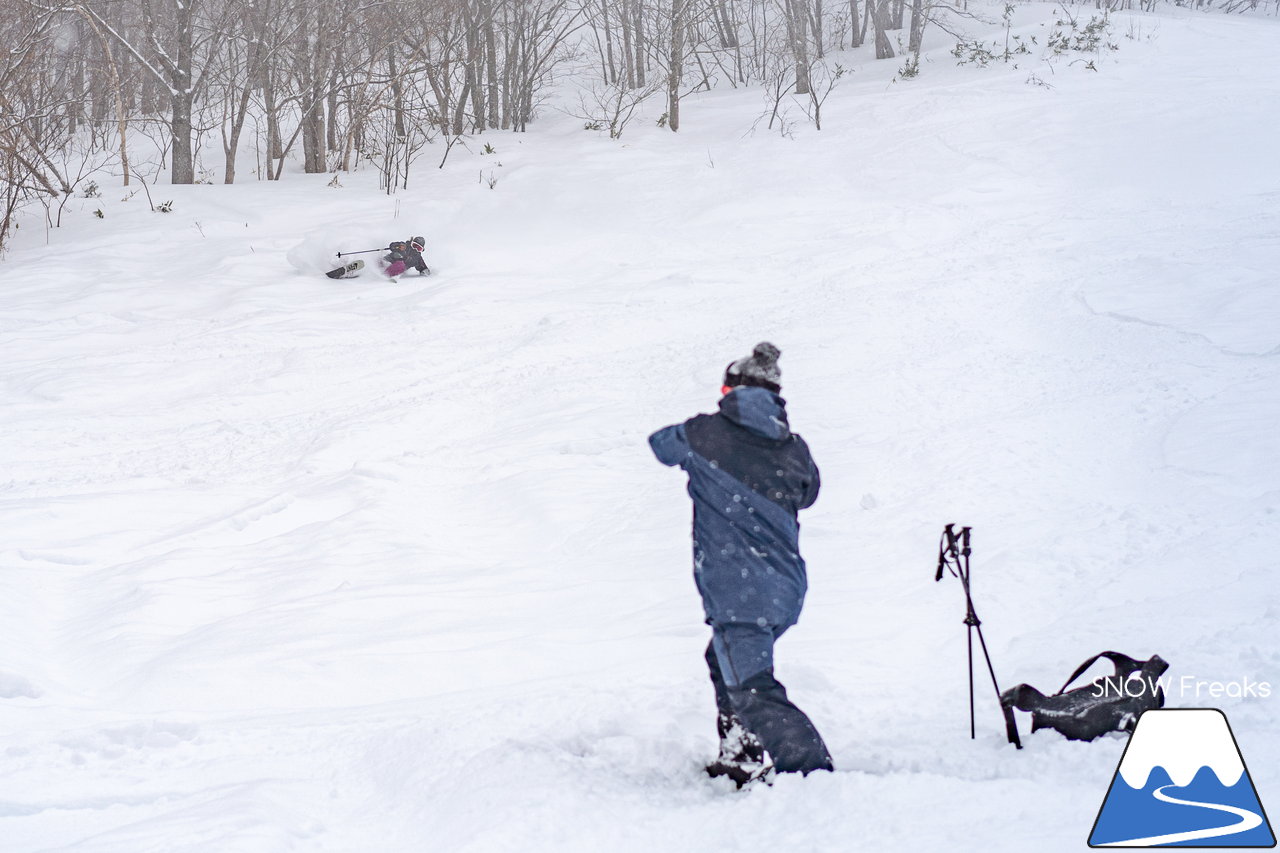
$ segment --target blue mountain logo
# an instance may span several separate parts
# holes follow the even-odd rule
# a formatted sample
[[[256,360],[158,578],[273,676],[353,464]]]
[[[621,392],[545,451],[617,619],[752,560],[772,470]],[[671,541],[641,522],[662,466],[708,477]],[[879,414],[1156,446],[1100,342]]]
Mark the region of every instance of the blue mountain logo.
[[[1274,847],[1277,842],[1225,716],[1219,709],[1164,709],[1146,711],[1139,720],[1122,757],[1089,839],[1089,847]]]

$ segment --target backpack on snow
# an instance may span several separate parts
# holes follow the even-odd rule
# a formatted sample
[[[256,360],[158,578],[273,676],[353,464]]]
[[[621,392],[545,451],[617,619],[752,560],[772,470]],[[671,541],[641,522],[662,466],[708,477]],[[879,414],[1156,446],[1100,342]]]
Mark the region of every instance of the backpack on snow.
[[[1103,734],[1114,731],[1132,732],[1138,718],[1144,710],[1163,707],[1165,696],[1158,680],[1170,665],[1156,654],[1146,661],[1137,661],[1119,652],[1105,651],[1083,662],[1056,694],[1049,696],[1024,683],[1003,692],[1000,697],[1007,724],[1015,728],[1013,708],[1032,713],[1032,732],[1045,728],[1054,729],[1069,739],[1091,741]],[[1067,692],[1068,687],[1093,664],[1104,657],[1115,666],[1115,674],[1095,679],[1092,683]]]

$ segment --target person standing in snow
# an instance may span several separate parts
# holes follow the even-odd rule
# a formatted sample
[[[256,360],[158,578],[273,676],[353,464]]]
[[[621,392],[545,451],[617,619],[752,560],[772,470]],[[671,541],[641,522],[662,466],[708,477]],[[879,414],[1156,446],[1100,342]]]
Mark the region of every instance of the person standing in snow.
[[[819,472],[802,437],[791,432],[781,392],[778,347],[762,341],[748,357],[732,362],[725,371],[718,415],[699,415],[655,432],[648,441],[660,463],[680,467],[689,475],[688,491],[693,501],[694,577],[713,636],[705,654],[718,708],[719,758],[706,768],[711,776],[729,775],[740,787],[765,773],[764,751],[768,753],[777,772],[808,772],[834,769],[829,752],[811,720],[787,698],[785,689],[773,675],[774,642],[799,619],[807,587],[806,568],[798,549],[798,511],[814,504],[820,487]]]
[[[382,258],[385,264],[383,272],[390,278],[396,279],[411,267],[417,269],[419,275],[430,275],[430,270],[423,258],[422,253],[425,249],[425,238],[418,236],[406,242],[396,241],[391,243],[388,248],[390,252]]]

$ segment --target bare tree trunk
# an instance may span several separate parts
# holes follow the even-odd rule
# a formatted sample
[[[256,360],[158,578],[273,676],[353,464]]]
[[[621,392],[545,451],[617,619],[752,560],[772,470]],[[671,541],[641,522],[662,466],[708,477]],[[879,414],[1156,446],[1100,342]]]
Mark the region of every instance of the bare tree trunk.
[[[188,0],[177,5],[176,55],[172,67],[172,157],[171,180],[173,184],[194,184],[194,171],[191,115],[194,91],[192,54],[193,40],[193,19],[197,4],[196,0]]]
[[[328,53],[330,49],[320,34],[329,30],[328,22],[323,19],[307,33],[306,48],[297,58],[300,73],[301,105],[301,121],[299,129],[302,137],[304,170],[305,174],[323,174],[326,170],[326,134],[325,109]]]
[[[272,163],[283,159],[283,150],[282,135],[279,118],[279,106],[276,94],[276,85],[277,75],[275,71],[270,71],[266,76],[263,89],[267,126],[266,180],[278,180],[278,174]]]
[[[912,0],[912,15],[911,19],[909,43],[908,49],[918,60],[921,49],[923,34],[927,18],[925,0]]]
[[[233,184],[236,176],[236,159],[239,141],[243,128],[251,91],[246,83],[235,108],[236,112],[231,120],[230,128],[225,137],[224,146],[225,165],[224,170],[224,184]]]
[[[325,157],[325,129],[324,98],[322,92],[313,89],[306,94],[307,101],[304,105],[304,111],[302,119],[302,131],[304,158],[304,172],[308,174],[320,174],[326,172]]]
[[[338,61],[331,72],[329,80],[329,89],[326,100],[327,108],[326,135],[326,146],[328,151],[336,151],[339,145],[338,140],[338,84],[339,78],[338,69],[343,63],[340,49]]]
[[[194,184],[194,164],[193,160],[191,111],[192,107],[192,97],[190,91],[180,91],[174,93],[171,99],[171,127],[172,149],[171,184]]]
[[[685,44],[685,0],[672,0],[671,11],[671,44],[669,58],[668,87],[668,125],[673,132],[678,131],[680,119],[680,86],[682,81]]]
[[[600,26],[593,25],[593,30],[600,50],[602,78],[606,83],[617,85],[618,81],[618,74],[614,55],[612,26],[609,14],[609,5],[608,0],[599,0]]]
[[[493,128],[497,128],[500,123],[500,113],[499,109],[500,93],[498,78],[498,56],[496,42],[495,22],[492,5],[492,0],[482,0],[482,7],[484,15],[484,30],[487,71],[488,105],[488,125]]]
[[[357,140],[362,128],[364,115],[357,116],[355,106],[351,99],[347,99],[347,126],[340,163],[341,171],[350,172],[352,167],[352,156],[357,144]]]
[[[809,21],[812,31],[817,58],[821,59],[825,56],[824,37],[824,17],[823,0],[815,0],[813,9],[809,13]]]
[[[860,16],[858,6],[858,0],[849,0],[850,14],[851,48],[859,48],[863,43],[863,29],[859,23]],[[867,0],[868,3],[874,0]]]
[[[487,115],[484,102],[485,92],[481,82],[481,65],[485,59],[481,48],[479,26],[471,0],[464,0],[461,4],[465,33],[466,55],[464,62],[464,71],[466,80],[464,93],[470,95],[473,105],[473,129],[478,132],[484,130]]]
[[[887,34],[889,12],[888,5],[893,0],[867,0],[869,7],[873,2],[875,7],[873,18],[875,33],[876,55],[879,59],[893,58],[895,54],[892,44]]]
[[[513,26],[509,4],[503,3],[501,7],[503,40],[503,57],[501,81],[502,97],[502,111],[501,128],[505,130],[512,129],[515,121],[515,75]]]
[[[643,6],[641,0],[631,0],[632,23],[635,65],[635,75],[634,82],[636,87],[644,87],[646,83],[646,46],[643,25]]]
[[[425,70],[425,75],[432,90],[436,101],[440,131],[445,134],[450,134],[451,130],[449,119],[451,111],[451,92],[447,68],[441,68],[428,64]]]
[[[739,47],[739,41],[735,24],[729,13],[726,0],[715,0],[714,9],[720,30],[722,46],[727,49],[735,49]]]
[[[453,122],[453,135],[458,136],[464,135],[466,131],[465,112],[466,103],[471,94],[472,82],[470,74],[468,73],[463,90],[456,103],[454,111]]]
[[[806,95],[810,93],[810,64],[806,34],[808,26],[805,11],[806,0],[787,0],[786,7],[788,34],[794,60],[796,77],[795,94]]]
[[[83,21],[78,19],[75,23],[76,41],[74,52],[69,62],[70,92],[70,99],[66,106],[66,114],[69,131],[74,135],[78,129],[81,119],[86,116],[85,58],[86,54],[85,44],[86,38]]]
[[[391,79],[391,88],[393,100],[394,131],[397,136],[402,137],[406,135],[406,129],[404,117],[404,102],[402,81],[397,66],[396,53],[394,47],[388,51],[388,66]]]
[[[625,84],[628,89],[633,89],[637,87],[639,77],[637,72],[640,65],[637,59],[633,36],[633,22],[630,12],[630,4],[638,0],[622,0],[621,29],[625,70]]]

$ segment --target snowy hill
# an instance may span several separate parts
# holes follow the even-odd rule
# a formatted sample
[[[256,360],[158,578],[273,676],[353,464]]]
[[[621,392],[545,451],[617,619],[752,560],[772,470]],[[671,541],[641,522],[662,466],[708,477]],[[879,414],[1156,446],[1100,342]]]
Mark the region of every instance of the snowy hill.
[[[1280,532],[1280,287],[1280,117],[1279,20],[1170,12],[1115,19],[1120,48],[1096,65],[961,67],[941,48],[918,79],[894,81],[898,62],[860,63],[824,107],[823,130],[751,131],[761,96],[751,89],[689,96],[678,135],[640,119],[616,142],[551,112],[527,134],[491,137],[496,154],[459,151],[394,198],[378,193],[376,175],[290,176],[282,183],[152,188],[174,211],[159,215],[111,187],[47,236],[22,229],[0,271],[5,531],[0,548],[0,852],[13,853],[786,850],[1080,850],[1125,746],[1120,737],[1082,745],[1043,731],[1007,748],[989,685],[979,681],[978,740],[969,741],[962,594],[956,582],[933,583],[937,536],[948,521],[974,526],[974,595],[1002,687],[1025,681],[1053,691],[1078,662],[1103,649],[1166,657],[1173,679],[1280,684],[1275,543]],[[699,773],[716,748],[712,698],[701,656],[708,635],[689,573],[689,508],[681,477],[654,462],[644,440],[652,430],[714,407],[723,366],[764,338],[778,343],[791,418],[823,470],[824,494],[801,518],[811,589],[804,617],[778,646],[778,676],[828,739],[838,770],[738,794]],[[425,233],[433,278],[326,280],[289,264],[298,245],[354,250]],[[1265,805],[1280,795],[1277,697],[1212,697],[1172,690],[1170,705],[1224,708]],[[1027,35],[1053,17],[1049,6],[1024,10]]]

